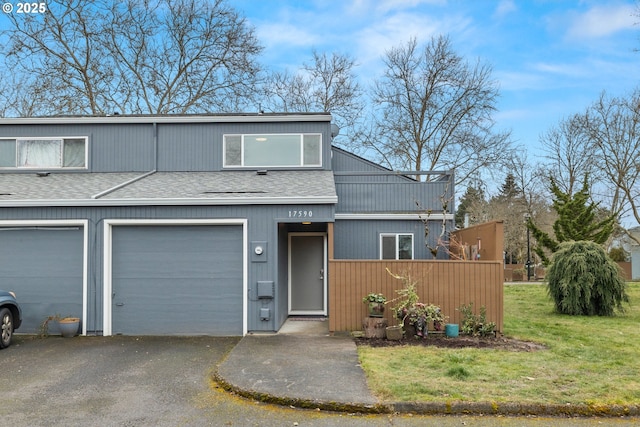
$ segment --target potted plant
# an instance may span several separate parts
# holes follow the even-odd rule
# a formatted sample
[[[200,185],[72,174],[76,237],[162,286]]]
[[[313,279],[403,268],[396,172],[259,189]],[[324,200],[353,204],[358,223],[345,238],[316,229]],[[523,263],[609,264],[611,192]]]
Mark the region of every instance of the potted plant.
[[[73,337],[78,334],[80,322],[80,318],[71,316],[61,316],[58,314],[52,316],[48,316],[42,323],[40,327],[40,335],[45,336],[49,335],[49,328],[50,322],[56,322],[63,337]]]
[[[363,298],[363,303],[368,304],[368,313],[369,317],[383,317],[386,302],[386,298],[383,294],[379,293],[370,293]]]
[[[434,330],[441,331],[447,318],[443,314],[440,307],[432,304],[426,304],[419,302],[419,297],[417,291],[417,281],[413,280],[409,274],[399,275],[393,274],[387,268],[387,272],[393,277],[402,281],[404,286],[403,288],[396,290],[398,297],[392,300],[395,304],[393,309],[397,319],[401,321],[406,337],[412,337],[414,336],[427,337],[429,325],[432,324]]]
[[[440,307],[436,305],[417,302],[411,306],[406,308],[403,308],[399,314],[399,318],[402,318],[407,335],[423,337],[427,336],[430,324],[433,326],[433,330],[438,331],[442,330],[444,322],[448,319],[443,314]]]
[[[401,339],[404,333],[413,337],[413,331],[406,332],[410,327],[410,322],[408,322],[408,318],[410,310],[419,300],[416,287],[417,282],[407,273],[402,275],[394,274],[387,267],[386,272],[397,279],[402,281],[404,287],[396,290],[397,297],[390,301],[394,303],[393,312],[398,320],[400,320],[400,325],[387,327],[387,339]]]

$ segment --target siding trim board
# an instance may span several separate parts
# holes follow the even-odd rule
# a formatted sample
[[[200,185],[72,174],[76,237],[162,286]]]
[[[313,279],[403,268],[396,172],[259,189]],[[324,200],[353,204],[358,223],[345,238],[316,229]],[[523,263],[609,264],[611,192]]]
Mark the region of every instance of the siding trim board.
[[[10,118],[0,119],[0,125],[66,124],[77,125],[90,124],[160,124],[167,123],[174,124],[183,123],[187,124],[200,123],[253,123],[312,122],[331,122],[331,115],[318,113],[283,115],[285,114],[270,114],[206,115],[160,115],[138,116],[133,115],[99,116],[79,116],[27,118]]]
[[[248,291],[248,240],[247,219],[105,219],[103,227],[104,237],[103,263],[104,269],[103,276],[103,336],[109,336],[113,335],[112,323],[113,319],[112,306],[113,279],[112,274],[113,264],[112,241],[113,237],[112,232],[113,227],[122,226],[220,226],[230,225],[242,226],[242,293],[243,297],[242,306],[242,335],[247,335]]]
[[[442,221],[443,219],[450,220],[454,219],[454,214],[444,214],[439,213],[427,215],[425,214],[393,214],[375,213],[369,214],[347,213],[335,213],[335,220],[421,220],[426,219],[430,221]]]
[[[87,331],[87,324],[88,310],[87,306],[88,290],[88,249],[89,245],[88,226],[88,220],[84,219],[80,220],[0,220],[0,228],[17,227],[47,227],[64,229],[66,227],[81,227],[83,231],[82,280],[82,317],[81,321],[82,327],[82,335],[86,335]]]
[[[336,204],[338,201],[337,197],[330,196],[324,197],[297,197],[240,197],[218,198],[192,198],[160,199],[153,198],[147,199],[67,199],[33,200],[0,201],[0,207],[83,207],[128,206],[192,206],[213,205],[217,206],[222,205],[276,205],[280,204],[287,205],[314,204]]]

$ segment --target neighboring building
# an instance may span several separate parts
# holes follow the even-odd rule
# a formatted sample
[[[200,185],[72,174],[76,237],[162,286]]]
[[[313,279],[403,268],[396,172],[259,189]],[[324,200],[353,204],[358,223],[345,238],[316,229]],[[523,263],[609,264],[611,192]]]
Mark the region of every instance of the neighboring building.
[[[453,177],[449,173],[431,174],[429,182],[417,182],[413,175],[395,173],[331,145],[332,131],[330,114],[247,114],[235,115],[68,117],[0,119],[0,287],[17,292],[25,316],[21,332],[36,332],[43,319],[54,314],[80,316],[84,334],[169,335],[243,335],[250,331],[277,331],[289,315],[327,316],[327,259],[429,259],[423,220],[429,223],[428,245],[435,248],[443,222],[450,230],[454,215],[442,211],[443,196],[453,206]],[[439,257],[446,258],[446,251],[440,250]]]
[[[631,280],[640,280],[640,246],[633,239],[628,239],[628,248],[625,249],[630,252],[631,266]],[[630,234],[637,239],[640,240],[640,227],[635,227],[628,230],[629,234]]]

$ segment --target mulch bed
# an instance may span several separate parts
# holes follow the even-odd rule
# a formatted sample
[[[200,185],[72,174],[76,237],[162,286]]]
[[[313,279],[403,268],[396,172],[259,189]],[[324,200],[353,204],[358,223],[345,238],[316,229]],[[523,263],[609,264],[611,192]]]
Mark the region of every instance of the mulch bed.
[[[457,337],[447,337],[441,333],[431,333],[425,338],[420,338],[402,339],[397,341],[378,338],[373,338],[355,337],[354,339],[357,345],[366,345],[374,347],[413,346],[428,346],[453,349],[468,348],[499,349],[509,351],[529,352],[543,350],[547,348],[543,345],[531,342],[502,337],[474,337],[466,335],[461,335]]]

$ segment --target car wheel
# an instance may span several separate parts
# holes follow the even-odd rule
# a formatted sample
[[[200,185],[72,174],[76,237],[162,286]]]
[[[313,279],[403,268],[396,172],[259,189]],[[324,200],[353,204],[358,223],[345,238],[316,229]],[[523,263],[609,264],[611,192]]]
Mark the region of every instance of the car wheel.
[[[13,333],[13,317],[11,311],[7,308],[2,308],[0,311],[0,326],[1,330],[0,343],[0,348],[5,348],[10,345]]]

